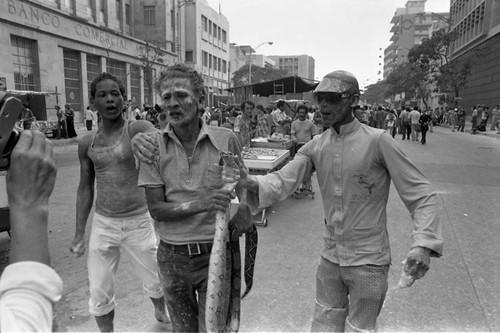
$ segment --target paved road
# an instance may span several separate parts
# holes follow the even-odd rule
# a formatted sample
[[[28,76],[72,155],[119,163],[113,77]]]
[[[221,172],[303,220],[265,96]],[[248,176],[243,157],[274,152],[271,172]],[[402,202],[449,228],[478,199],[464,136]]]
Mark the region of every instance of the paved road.
[[[500,258],[500,202],[497,198],[500,186],[500,141],[492,137],[471,135],[467,133],[451,133],[448,128],[438,127],[430,134],[426,145],[397,138],[404,150],[435,185],[439,195],[439,207],[445,241],[445,255],[439,259],[433,259],[431,269],[426,277],[405,290],[394,290],[400,274],[400,264],[408,250],[412,221],[393,187],[388,204],[389,230],[392,244],[393,264],[390,274],[390,288],[379,322],[379,330],[391,332],[412,331],[500,331],[500,284],[498,263]],[[268,212],[269,224],[267,228],[259,228],[259,248],[253,292],[243,301],[241,331],[309,331],[314,302],[315,272],[320,250],[323,214],[320,196],[318,192],[315,198],[289,199],[272,207]],[[59,170],[55,189],[50,201],[50,241],[53,265],[65,281],[65,293],[56,310],[60,331],[97,331],[97,326],[87,312],[88,290],[86,258],[74,259],[68,250],[74,231],[76,191],[79,171],[75,144],[56,147]],[[128,271],[129,261],[124,257],[118,270],[116,324],[116,331],[167,331],[172,329],[168,326],[154,323],[151,304],[142,291],[136,277]],[[0,238],[0,250],[9,244],[5,232]]]

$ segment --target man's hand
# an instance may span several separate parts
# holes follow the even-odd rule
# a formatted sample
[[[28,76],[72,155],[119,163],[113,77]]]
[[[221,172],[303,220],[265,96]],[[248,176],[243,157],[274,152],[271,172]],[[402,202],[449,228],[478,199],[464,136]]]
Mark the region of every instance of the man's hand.
[[[85,252],[85,243],[83,238],[75,237],[72,242],[70,250],[70,252],[74,254],[75,257],[81,257]]]
[[[136,159],[140,159],[139,160],[149,164],[153,163],[158,158],[159,154],[159,149],[156,138],[157,132],[151,132],[149,133],[138,133],[132,138],[131,143],[132,150]]]
[[[248,207],[245,205],[240,204],[237,211],[233,217],[231,219],[230,223],[231,223],[235,225],[238,231],[239,236],[252,230],[253,223],[252,220],[252,216]]]
[[[258,192],[258,183],[254,176],[250,175],[248,170],[244,163],[242,158],[239,155],[238,159],[235,159],[236,163],[238,166],[240,174],[240,177],[237,184],[237,187],[245,188],[246,189],[253,192]]]
[[[31,131],[27,130],[22,133],[18,142],[12,152],[10,164],[6,179],[6,185],[9,205],[11,209],[30,210],[41,207],[48,207],[48,201],[54,187],[57,171],[53,154],[52,144],[46,139],[45,135],[38,131]]]
[[[409,252],[406,259],[406,263],[403,269],[407,273],[412,276],[418,279],[422,278],[430,268],[430,249],[422,247],[413,247]]]
[[[204,193],[201,203],[202,207],[202,211],[207,211],[220,210],[225,211],[229,206],[231,199],[235,196],[229,191],[220,189],[220,190],[213,189],[208,193]]]

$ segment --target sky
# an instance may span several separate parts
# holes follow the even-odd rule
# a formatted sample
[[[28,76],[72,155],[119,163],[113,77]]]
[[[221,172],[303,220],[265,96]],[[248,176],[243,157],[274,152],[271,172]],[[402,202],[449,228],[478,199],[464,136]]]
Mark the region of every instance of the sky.
[[[271,41],[272,45],[264,44],[256,50],[256,54],[273,55],[295,55],[306,54],[315,58],[315,79],[319,80],[328,73],[340,69],[347,70],[356,76],[361,87],[371,84],[382,78],[378,71],[383,72],[383,50],[390,45],[390,39],[392,35],[390,22],[397,8],[405,6],[407,0],[207,0],[211,7],[218,11],[220,4],[221,12],[229,21],[229,42],[239,45],[249,45],[255,48],[261,43]],[[425,12],[449,12],[450,0],[426,0]]]

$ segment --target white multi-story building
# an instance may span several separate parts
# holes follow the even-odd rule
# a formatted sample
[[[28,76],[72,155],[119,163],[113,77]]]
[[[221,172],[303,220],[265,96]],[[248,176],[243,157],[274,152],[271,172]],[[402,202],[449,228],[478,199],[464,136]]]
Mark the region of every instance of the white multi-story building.
[[[165,43],[159,50],[166,64],[174,63],[178,57],[174,46],[175,36],[175,0],[156,1],[152,0],[135,1],[130,0],[5,0],[0,2],[0,41],[3,46],[0,50],[0,78],[5,81],[8,90],[44,92],[43,105],[37,103],[31,106],[39,118],[56,119],[54,105],[70,104],[76,112],[75,121],[81,121],[86,107],[89,103],[89,92],[90,82],[103,71],[109,72],[120,78],[126,86],[127,97],[139,105],[145,103],[154,104],[147,97],[149,93],[144,78],[143,64],[139,56],[139,49],[147,45],[136,36],[159,38]],[[31,94],[26,94],[28,100]],[[154,30],[155,34],[149,33]]]
[[[251,46],[247,45],[237,45],[234,43],[230,43],[230,69],[231,81],[233,78],[234,72],[235,72],[245,65],[248,65],[250,61],[252,65],[267,68],[275,68],[275,61],[267,56],[260,54],[255,54],[255,50]]]
[[[314,80],[315,66],[315,62],[314,58],[308,55],[289,55],[283,56],[277,55],[273,55],[268,57],[275,61],[276,68],[287,71],[288,75],[293,76],[298,76],[305,79]]]

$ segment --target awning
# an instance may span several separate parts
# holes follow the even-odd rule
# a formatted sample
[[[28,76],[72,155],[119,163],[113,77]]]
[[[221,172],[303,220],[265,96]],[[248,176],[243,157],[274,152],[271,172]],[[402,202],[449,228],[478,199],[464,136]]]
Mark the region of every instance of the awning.
[[[7,90],[7,93],[13,95],[42,95],[46,96],[51,95],[61,95],[60,93],[52,92],[47,92],[29,91],[11,90]]]
[[[303,78],[296,76],[290,76],[288,77],[282,78],[270,81],[263,82],[250,85],[241,86],[228,88],[227,91],[237,94],[243,92],[251,90],[253,95],[257,95],[267,97],[271,95],[282,95],[294,93],[302,93],[314,90],[318,83],[317,81]]]

